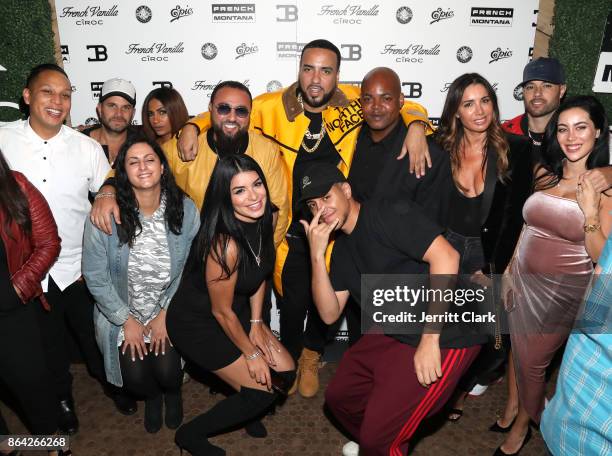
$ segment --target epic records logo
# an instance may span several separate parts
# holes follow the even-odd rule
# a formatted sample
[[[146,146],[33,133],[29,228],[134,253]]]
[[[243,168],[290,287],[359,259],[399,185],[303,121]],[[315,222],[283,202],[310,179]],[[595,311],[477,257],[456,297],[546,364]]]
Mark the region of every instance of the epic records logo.
[[[155,87],[166,88],[168,88],[172,89],[173,87],[173,85],[171,81],[152,81],[152,85]]]
[[[286,4],[281,5],[276,5],[276,9],[282,11],[279,11],[279,16],[275,17],[277,22],[294,22],[298,20],[298,9],[296,5]]]
[[[215,44],[211,43],[206,43],[202,46],[201,51],[201,53],[203,57],[207,60],[211,60],[215,58],[218,54],[218,50]]]
[[[70,58],[68,45],[62,45],[60,46],[61,48],[62,62],[65,63],[70,63]]]
[[[236,47],[235,52],[236,50],[236,55],[235,59],[237,59],[245,56],[248,55],[257,53],[259,50],[257,45],[251,44],[250,46],[245,43],[241,43],[240,45]]]
[[[454,17],[454,11],[450,9],[446,11],[439,7],[431,13],[431,16],[432,20],[429,25],[442,21],[441,20],[449,19]]]
[[[514,8],[501,8],[479,7],[471,7],[470,24],[472,26],[503,26],[508,27],[512,26],[513,18]]]
[[[345,61],[357,61],[361,59],[362,55],[362,49],[361,45],[357,44],[341,44],[341,52],[347,49],[347,52],[342,53],[341,58]]]
[[[102,45],[87,45],[86,48],[89,51],[93,51],[93,57],[88,57],[88,62],[100,62],[108,60],[108,55],[106,46]]]
[[[184,8],[179,5],[176,6],[176,7],[171,10],[170,11],[170,15],[172,18],[169,22],[173,22],[183,17],[185,17],[193,14],[193,9],[188,6]]]
[[[513,55],[512,51],[508,47],[506,50],[502,50],[500,46],[492,51],[490,55],[491,59],[489,62],[489,64],[496,62],[503,59],[509,58]]]
[[[368,9],[364,8],[360,5],[348,4],[343,8],[328,4],[322,6],[318,16],[325,16],[333,18],[332,22],[337,25],[344,24],[362,24],[362,19],[360,18],[371,16],[378,16],[379,12],[379,5],[375,4]]]
[[[301,54],[302,50],[306,43],[290,42],[276,42],[277,52],[277,59],[285,59],[298,58]]]
[[[468,46],[461,46],[457,51],[456,56],[458,61],[462,63],[466,63],[470,61],[473,57],[473,53],[472,49]]]
[[[246,4],[212,4],[212,22],[250,23],[255,22],[256,16],[256,6],[254,3]]]
[[[266,86],[266,90],[268,93],[277,91],[281,89],[282,89],[282,85],[280,81],[276,80],[271,80],[273,81],[269,81]]]
[[[142,23],[147,23],[151,20],[152,16],[152,11],[149,7],[145,5],[142,5],[137,8],[135,13],[136,17],[137,20]]]
[[[91,82],[90,85],[92,94],[92,98],[96,101],[100,101],[99,100],[101,93],[102,87],[104,83],[103,81],[99,81],[95,82]]]
[[[422,95],[422,84],[419,82],[402,82],[402,91],[404,94],[405,98],[420,98]]]
[[[396,18],[398,22],[402,24],[406,24],[410,22],[411,21],[413,17],[413,13],[411,9],[406,6],[404,6],[399,8],[396,12]]]
[[[523,101],[524,99],[523,88],[521,84],[520,84],[516,86],[513,91],[513,97],[518,101]]]

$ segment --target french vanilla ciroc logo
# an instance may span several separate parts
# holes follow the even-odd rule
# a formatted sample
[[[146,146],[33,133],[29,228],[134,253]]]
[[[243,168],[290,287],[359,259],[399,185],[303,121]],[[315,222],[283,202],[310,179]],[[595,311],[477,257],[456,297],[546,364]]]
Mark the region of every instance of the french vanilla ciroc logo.
[[[473,57],[473,53],[472,49],[468,46],[461,46],[457,51],[456,56],[458,61],[462,63],[466,63],[470,61]]]
[[[106,18],[119,16],[118,5],[116,4],[111,7],[106,9],[105,9],[98,5],[81,7],[67,6],[63,8],[59,14],[58,18],[67,18],[76,19],[75,24],[80,26],[99,25],[103,25]]]
[[[500,60],[512,57],[513,54],[511,49],[508,48],[504,50],[500,47],[498,47],[492,51],[490,55],[491,59],[489,62],[489,64],[496,62]]]
[[[188,6],[183,7],[180,5],[175,5],[177,6],[170,10],[170,15],[171,17],[170,22],[172,22],[176,21],[181,18],[192,15],[193,13],[193,9]]]
[[[432,46],[425,46],[422,44],[412,44],[401,47],[395,44],[386,44],[384,49],[379,53],[383,55],[390,55],[395,57],[395,61],[399,63],[423,63],[425,58],[432,56],[436,56],[440,54],[440,44],[436,44]]]
[[[444,93],[449,91],[450,87],[453,84],[450,82],[446,82],[442,88],[441,87],[440,92]],[[495,82],[491,83],[492,88],[497,92],[499,84],[498,82]]]
[[[269,92],[274,92],[279,90],[282,89],[282,84],[280,81],[276,80],[272,80],[267,83],[266,88],[266,92],[271,93]]]
[[[196,80],[191,87],[190,90],[195,91],[204,92],[206,98],[210,98],[211,95],[216,86],[222,82],[222,80],[215,81],[205,80]],[[250,87],[250,80],[247,79],[241,82],[247,87]]]
[[[348,24],[362,24],[362,18],[371,17],[375,17],[379,15],[379,5],[375,4],[369,7],[356,4],[348,4],[341,6],[326,4],[328,5],[322,5],[318,15],[331,18],[333,24],[339,25]]]
[[[277,59],[290,59],[299,58],[301,54],[302,50],[306,43],[292,42],[276,42],[277,54]]]
[[[256,19],[256,5],[253,3],[245,4],[233,3],[231,4],[212,4],[212,22],[215,23],[220,22],[243,23],[253,23]]]
[[[152,16],[152,11],[149,7],[145,5],[142,5],[137,8],[135,12],[136,18],[139,22],[143,23],[147,23],[151,20]]]
[[[235,52],[236,50],[236,55],[235,59],[238,59],[244,57],[248,55],[257,53],[259,50],[257,45],[253,44],[249,45],[243,42],[244,43],[242,43],[236,47]]]
[[[173,55],[184,53],[184,42],[180,42],[175,44],[163,42],[154,42],[150,44],[136,43],[129,43],[127,51],[126,49],[125,54],[138,56],[141,61],[146,62],[168,62]]]
[[[514,12],[514,8],[502,8],[480,7],[471,7],[470,22],[470,26],[501,26],[508,27],[512,26]]]
[[[446,11],[439,7],[431,13],[431,19],[430,25],[441,21],[447,19],[453,18],[454,16],[454,11],[449,8]]]
[[[411,9],[406,6],[404,6],[399,8],[396,12],[396,19],[399,23],[403,24],[407,24],[411,21],[413,17],[413,13]]]
[[[215,44],[209,42],[204,44],[201,49],[201,53],[203,57],[207,60],[211,60],[215,58],[218,54],[218,50]]]

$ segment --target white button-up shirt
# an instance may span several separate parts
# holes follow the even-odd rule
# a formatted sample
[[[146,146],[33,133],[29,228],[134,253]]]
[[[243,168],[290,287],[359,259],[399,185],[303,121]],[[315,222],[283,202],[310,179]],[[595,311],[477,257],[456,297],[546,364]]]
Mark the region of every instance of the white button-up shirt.
[[[62,126],[60,132],[50,140],[43,140],[30,128],[29,121],[14,121],[0,127],[0,148],[11,168],[24,174],[47,200],[57,225],[61,242],[61,251],[57,260],[50,270],[50,275],[62,291],[81,276],[81,262],[84,224],[91,208],[87,192],[96,192],[103,183],[110,167],[101,147],[96,141],[66,126]],[[43,290],[47,292],[48,276],[42,282]]]

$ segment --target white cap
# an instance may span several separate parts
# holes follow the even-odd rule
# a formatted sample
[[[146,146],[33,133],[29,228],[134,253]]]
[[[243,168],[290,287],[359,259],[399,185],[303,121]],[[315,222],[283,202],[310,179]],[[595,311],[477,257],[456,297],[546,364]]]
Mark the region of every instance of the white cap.
[[[119,78],[114,78],[109,80],[108,80],[103,84],[99,101],[100,103],[112,96],[120,96],[127,100],[131,104],[135,107],[136,101],[136,90],[133,84],[129,81]]]

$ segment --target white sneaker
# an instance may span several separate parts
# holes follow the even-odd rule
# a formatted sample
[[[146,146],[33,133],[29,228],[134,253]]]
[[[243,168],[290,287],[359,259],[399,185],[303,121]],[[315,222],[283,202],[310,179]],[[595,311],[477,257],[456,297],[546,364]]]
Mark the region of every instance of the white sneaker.
[[[469,393],[470,396],[479,396],[483,394],[489,388],[487,387],[489,386],[485,385],[476,384]]]
[[[352,441],[350,441],[344,445],[342,449],[342,456],[359,456],[359,446],[356,442]]]

